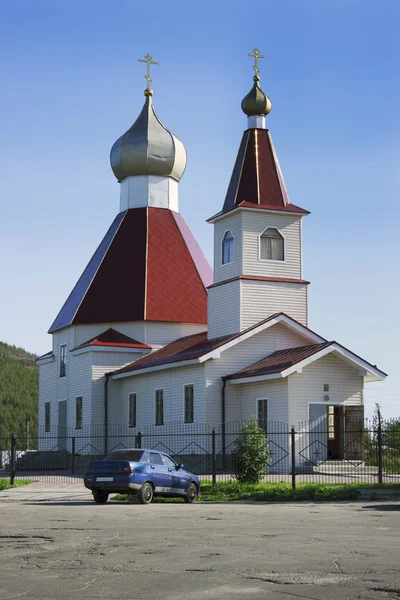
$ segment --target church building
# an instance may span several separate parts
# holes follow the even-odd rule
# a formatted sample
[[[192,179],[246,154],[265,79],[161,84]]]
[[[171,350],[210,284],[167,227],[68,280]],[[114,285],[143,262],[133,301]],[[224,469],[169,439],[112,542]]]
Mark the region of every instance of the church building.
[[[212,270],[179,210],[179,183],[186,169],[186,152],[183,143],[163,125],[154,109],[149,70],[152,56],[147,55],[148,81],[143,108],[135,122],[114,144],[111,150],[111,167],[120,189],[119,211],[50,328],[52,350],[36,360],[40,368],[39,423],[45,437],[54,425],[78,430],[90,424],[124,424],[134,433],[150,425],[161,430],[174,420],[182,432],[191,430],[192,424],[204,423],[212,426],[255,416],[261,424],[274,420],[290,425],[335,415],[334,423],[363,418],[364,384],[385,379],[385,373],[338,342],[328,340],[309,328],[307,293],[309,282],[303,279],[302,250],[302,220],[310,213],[290,201],[266,119],[272,103],[261,89],[258,66],[259,52],[256,48],[253,87],[240,104],[247,120],[225,199],[208,220],[214,231],[214,265]]]

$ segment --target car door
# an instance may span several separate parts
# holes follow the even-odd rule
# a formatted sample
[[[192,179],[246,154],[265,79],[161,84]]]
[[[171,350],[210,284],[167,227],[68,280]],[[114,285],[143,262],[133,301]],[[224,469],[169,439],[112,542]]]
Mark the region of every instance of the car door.
[[[162,455],[164,464],[168,470],[170,474],[171,478],[171,487],[174,492],[182,492],[180,473],[176,469],[176,463],[167,455]]]
[[[164,464],[163,460],[160,453],[153,451],[149,453],[150,464],[150,468],[152,475],[152,479],[154,483],[156,492],[171,492],[172,482],[171,472],[168,469]]]

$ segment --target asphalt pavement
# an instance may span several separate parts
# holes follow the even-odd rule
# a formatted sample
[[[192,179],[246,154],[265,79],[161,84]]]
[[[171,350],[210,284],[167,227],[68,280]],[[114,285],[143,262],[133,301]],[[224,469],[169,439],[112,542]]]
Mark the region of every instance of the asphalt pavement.
[[[291,600],[298,598],[314,600],[333,599],[359,599],[380,600],[400,598],[399,557],[400,504],[395,502],[341,504],[309,503],[287,504],[167,504],[157,503],[147,506],[112,503],[97,506],[83,489],[70,494],[61,489],[58,497],[51,497],[51,491],[43,490],[34,497],[13,501],[9,498],[0,499],[0,600],[15,598],[36,600],[97,599],[145,600],[162,599],[220,600],[267,599]]]

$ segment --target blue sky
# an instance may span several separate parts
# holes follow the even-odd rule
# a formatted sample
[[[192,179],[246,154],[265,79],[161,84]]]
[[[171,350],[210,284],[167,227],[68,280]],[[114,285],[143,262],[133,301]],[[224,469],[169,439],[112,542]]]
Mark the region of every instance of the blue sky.
[[[118,210],[120,189],[109,167],[109,150],[116,139],[133,123],[143,103],[144,66],[136,61],[149,51],[161,64],[153,69],[154,106],[163,121],[186,145],[189,165],[180,186],[180,210],[212,263],[213,226],[204,223],[222,204],[246,119],[239,108],[241,100],[251,87],[252,63],[247,54],[257,45],[266,57],[261,63],[261,85],[274,104],[268,121],[292,202],[312,211],[303,223],[304,277],[312,282],[309,288],[310,326],[329,339],[337,340],[390,374],[385,383],[368,385],[366,409],[371,414],[374,401],[379,401],[386,416],[400,415],[399,345],[400,247],[399,171],[400,129],[399,113],[400,3],[396,0],[333,0],[267,0],[261,4],[204,0],[200,3],[152,1],[151,6],[131,0],[95,0],[56,2],[49,0],[1,0],[0,9],[1,94],[0,181],[0,250],[1,254],[0,339],[40,353],[52,346],[47,330]]]

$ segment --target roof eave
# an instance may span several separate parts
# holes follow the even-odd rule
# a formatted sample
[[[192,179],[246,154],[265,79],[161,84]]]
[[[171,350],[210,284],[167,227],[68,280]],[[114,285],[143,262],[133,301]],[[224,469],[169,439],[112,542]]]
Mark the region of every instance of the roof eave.
[[[217,213],[206,220],[207,223],[213,224],[218,221],[226,217],[232,215],[236,211],[241,210],[253,212],[258,212],[262,211],[274,214],[293,216],[296,216],[300,218],[308,216],[310,212],[303,209],[305,212],[299,212],[295,211],[274,209],[268,208],[264,208],[260,206],[254,208],[246,206],[241,206],[239,205],[227,211]]]
[[[158,365],[140,368],[132,368],[132,370],[128,371],[121,372],[117,371],[111,372],[111,379],[116,380],[148,373],[174,368],[200,364],[200,359],[193,359],[185,361],[184,360],[171,363],[166,363],[162,365]]]

